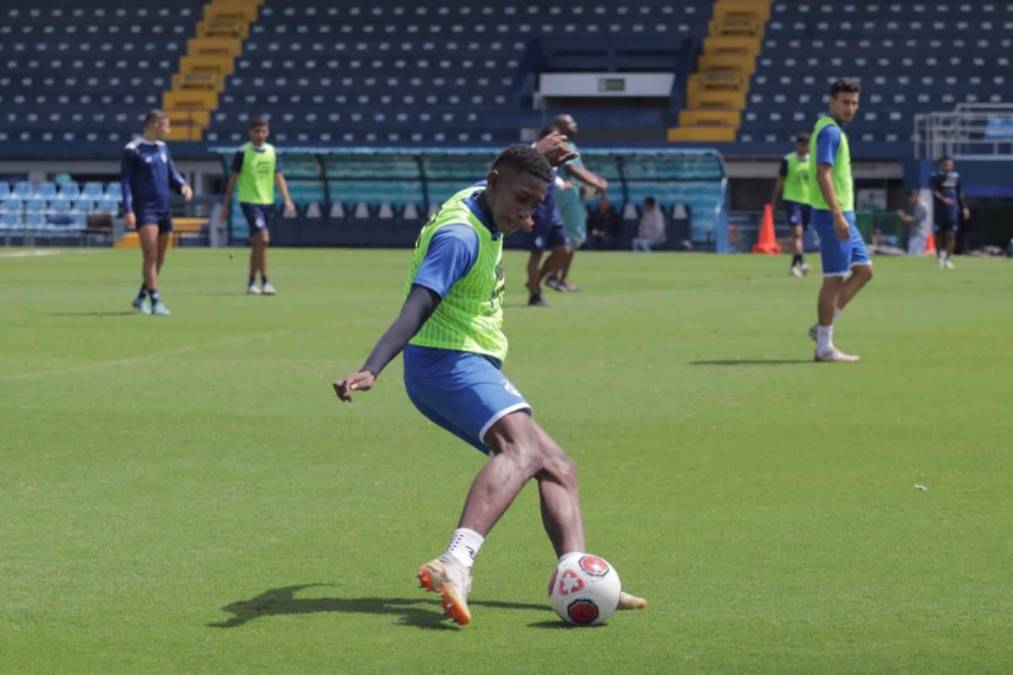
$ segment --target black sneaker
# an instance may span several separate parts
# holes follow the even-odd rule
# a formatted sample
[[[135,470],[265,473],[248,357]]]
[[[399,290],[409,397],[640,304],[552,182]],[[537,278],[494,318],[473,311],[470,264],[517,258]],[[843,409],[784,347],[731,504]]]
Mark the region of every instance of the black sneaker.
[[[534,306],[547,307],[551,305],[543,299],[540,293],[530,295],[528,303],[529,306]]]

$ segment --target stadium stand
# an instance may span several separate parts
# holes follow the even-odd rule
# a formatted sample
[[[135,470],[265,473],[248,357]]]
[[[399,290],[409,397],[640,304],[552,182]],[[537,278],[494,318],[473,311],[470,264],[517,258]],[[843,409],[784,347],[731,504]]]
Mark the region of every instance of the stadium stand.
[[[4,154],[13,154],[30,146],[48,148],[50,154],[60,154],[70,146],[80,143],[104,154],[117,153],[138,127],[145,111],[161,105],[163,91],[167,88],[187,39],[192,35],[202,2],[198,0],[138,0],[127,3],[107,1],[84,4],[63,0],[41,3],[22,0],[9,0],[0,4],[0,101],[0,144],[7,146]]]
[[[706,31],[710,2],[692,0],[677,7],[654,0],[619,3],[597,2],[573,5],[543,0],[522,5],[430,1],[419,3],[383,2],[326,6],[311,0],[297,0],[284,4],[266,3],[229,80],[206,137],[209,142],[240,142],[245,139],[243,124],[248,115],[269,111],[277,128],[277,143],[381,145],[400,143],[501,145],[517,140],[520,127],[540,127],[553,113],[530,109],[532,67],[552,58],[532,55],[532,45],[559,58],[552,40],[572,46],[573,36],[608,36],[611,43],[628,43],[631,51],[646,40],[667,39],[669,52],[676,51],[682,38],[701,37]],[[572,60],[604,69],[642,67],[643,62],[628,52],[618,65],[588,50],[572,55]],[[591,112],[588,126],[611,122],[615,115]],[[654,118],[660,140],[665,120]]]
[[[913,118],[917,112],[952,109],[956,104],[1013,101],[1013,79],[1010,74],[1010,54],[1013,49],[1013,4],[1002,2],[969,3],[946,0],[931,0],[923,2],[848,2],[841,4],[806,2],[775,2],[749,93],[749,102],[737,140],[750,144],[790,144],[791,136],[801,129],[808,129],[824,105],[824,91],[831,80],[845,75],[861,82],[863,89],[863,108],[848,130],[857,156],[882,158],[910,156]]]
[[[311,153],[283,152],[286,179],[301,216],[271,234],[277,244],[408,245],[415,239],[419,219],[432,212],[449,195],[486,176],[494,154],[479,148],[452,150],[436,148],[360,148],[346,149],[320,149]],[[609,201],[624,208],[626,219],[634,223],[639,216],[638,208],[646,196],[654,196],[667,216],[680,209],[693,214],[691,228],[678,237],[704,250],[720,250],[728,244],[723,238],[726,224],[727,182],[724,163],[719,154],[709,151],[590,149],[583,154],[586,164],[609,181]],[[234,240],[246,237],[246,226],[234,204],[230,230]],[[353,225],[368,219],[386,230],[365,235]],[[223,167],[227,170],[232,154],[221,147]]]

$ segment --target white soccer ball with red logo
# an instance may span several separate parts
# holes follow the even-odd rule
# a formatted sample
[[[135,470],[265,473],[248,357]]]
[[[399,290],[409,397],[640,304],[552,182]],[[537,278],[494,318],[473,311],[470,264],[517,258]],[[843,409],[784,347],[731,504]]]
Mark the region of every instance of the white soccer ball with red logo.
[[[602,558],[591,554],[579,553],[566,556],[557,566],[552,575],[549,586],[549,595],[552,606],[559,616],[568,623],[576,625],[596,625],[605,623],[617,610],[621,591],[621,583],[617,572],[613,566]]]

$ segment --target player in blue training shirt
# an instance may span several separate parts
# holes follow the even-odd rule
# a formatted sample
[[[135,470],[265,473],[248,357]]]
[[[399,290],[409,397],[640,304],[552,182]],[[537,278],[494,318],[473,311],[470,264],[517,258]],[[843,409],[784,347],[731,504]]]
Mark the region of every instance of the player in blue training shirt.
[[[370,390],[381,371],[399,352],[404,352],[404,384],[409,397],[423,415],[491,457],[474,480],[446,552],[418,569],[418,579],[424,588],[441,594],[445,611],[461,626],[471,622],[467,603],[473,563],[487,535],[529,479],[538,482],[544,527],[560,559],[584,550],[585,542],[577,479],[572,460],[534,419],[530,405],[500,371],[508,346],[502,331],[502,239],[512,233],[532,228],[532,213],[542,201],[553,175],[547,158],[529,146],[515,145],[504,150],[494,162],[486,183],[474,185],[450,197],[420,231],[401,312],[376,344],[362,368],[332,383],[340,400],[349,401],[353,392]],[[622,592],[619,608],[643,608],[647,601]],[[539,146],[546,155],[560,159],[543,144]]]
[[[172,228],[170,201],[170,190],[176,190],[188,201],[193,197],[192,189],[175,168],[165,141],[170,133],[170,120],[163,111],[153,110],[145,116],[143,133],[126,145],[122,156],[121,177],[125,225],[130,229],[137,228],[142,252],[142,286],[133,303],[135,308],[146,314],[167,316],[170,312],[160,298],[157,288],[157,277],[163,263]]]
[[[940,268],[953,269],[952,257],[955,251],[957,234],[959,231],[961,218],[965,221],[970,218],[970,212],[966,204],[961,188],[959,173],[954,170],[954,161],[951,157],[945,156],[939,160],[939,170],[930,178],[930,186],[933,196],[933,210],[934,230],[936,237],[937,260]]]

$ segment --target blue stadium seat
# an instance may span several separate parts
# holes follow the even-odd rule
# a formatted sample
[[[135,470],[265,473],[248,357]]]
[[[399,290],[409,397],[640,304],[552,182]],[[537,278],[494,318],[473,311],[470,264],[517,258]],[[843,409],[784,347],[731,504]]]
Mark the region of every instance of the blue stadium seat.
[[[18,230],[22,228],[21,214],[17,211],[2,210],[4,211],[0,211],[0,227],[7,231]]]
[[[103,193],[103,188],[101,183],[93,181],[89,181],[84,184],[83,189],[80,194],[80,197],[92,200],[96,200],[102,197]]]

